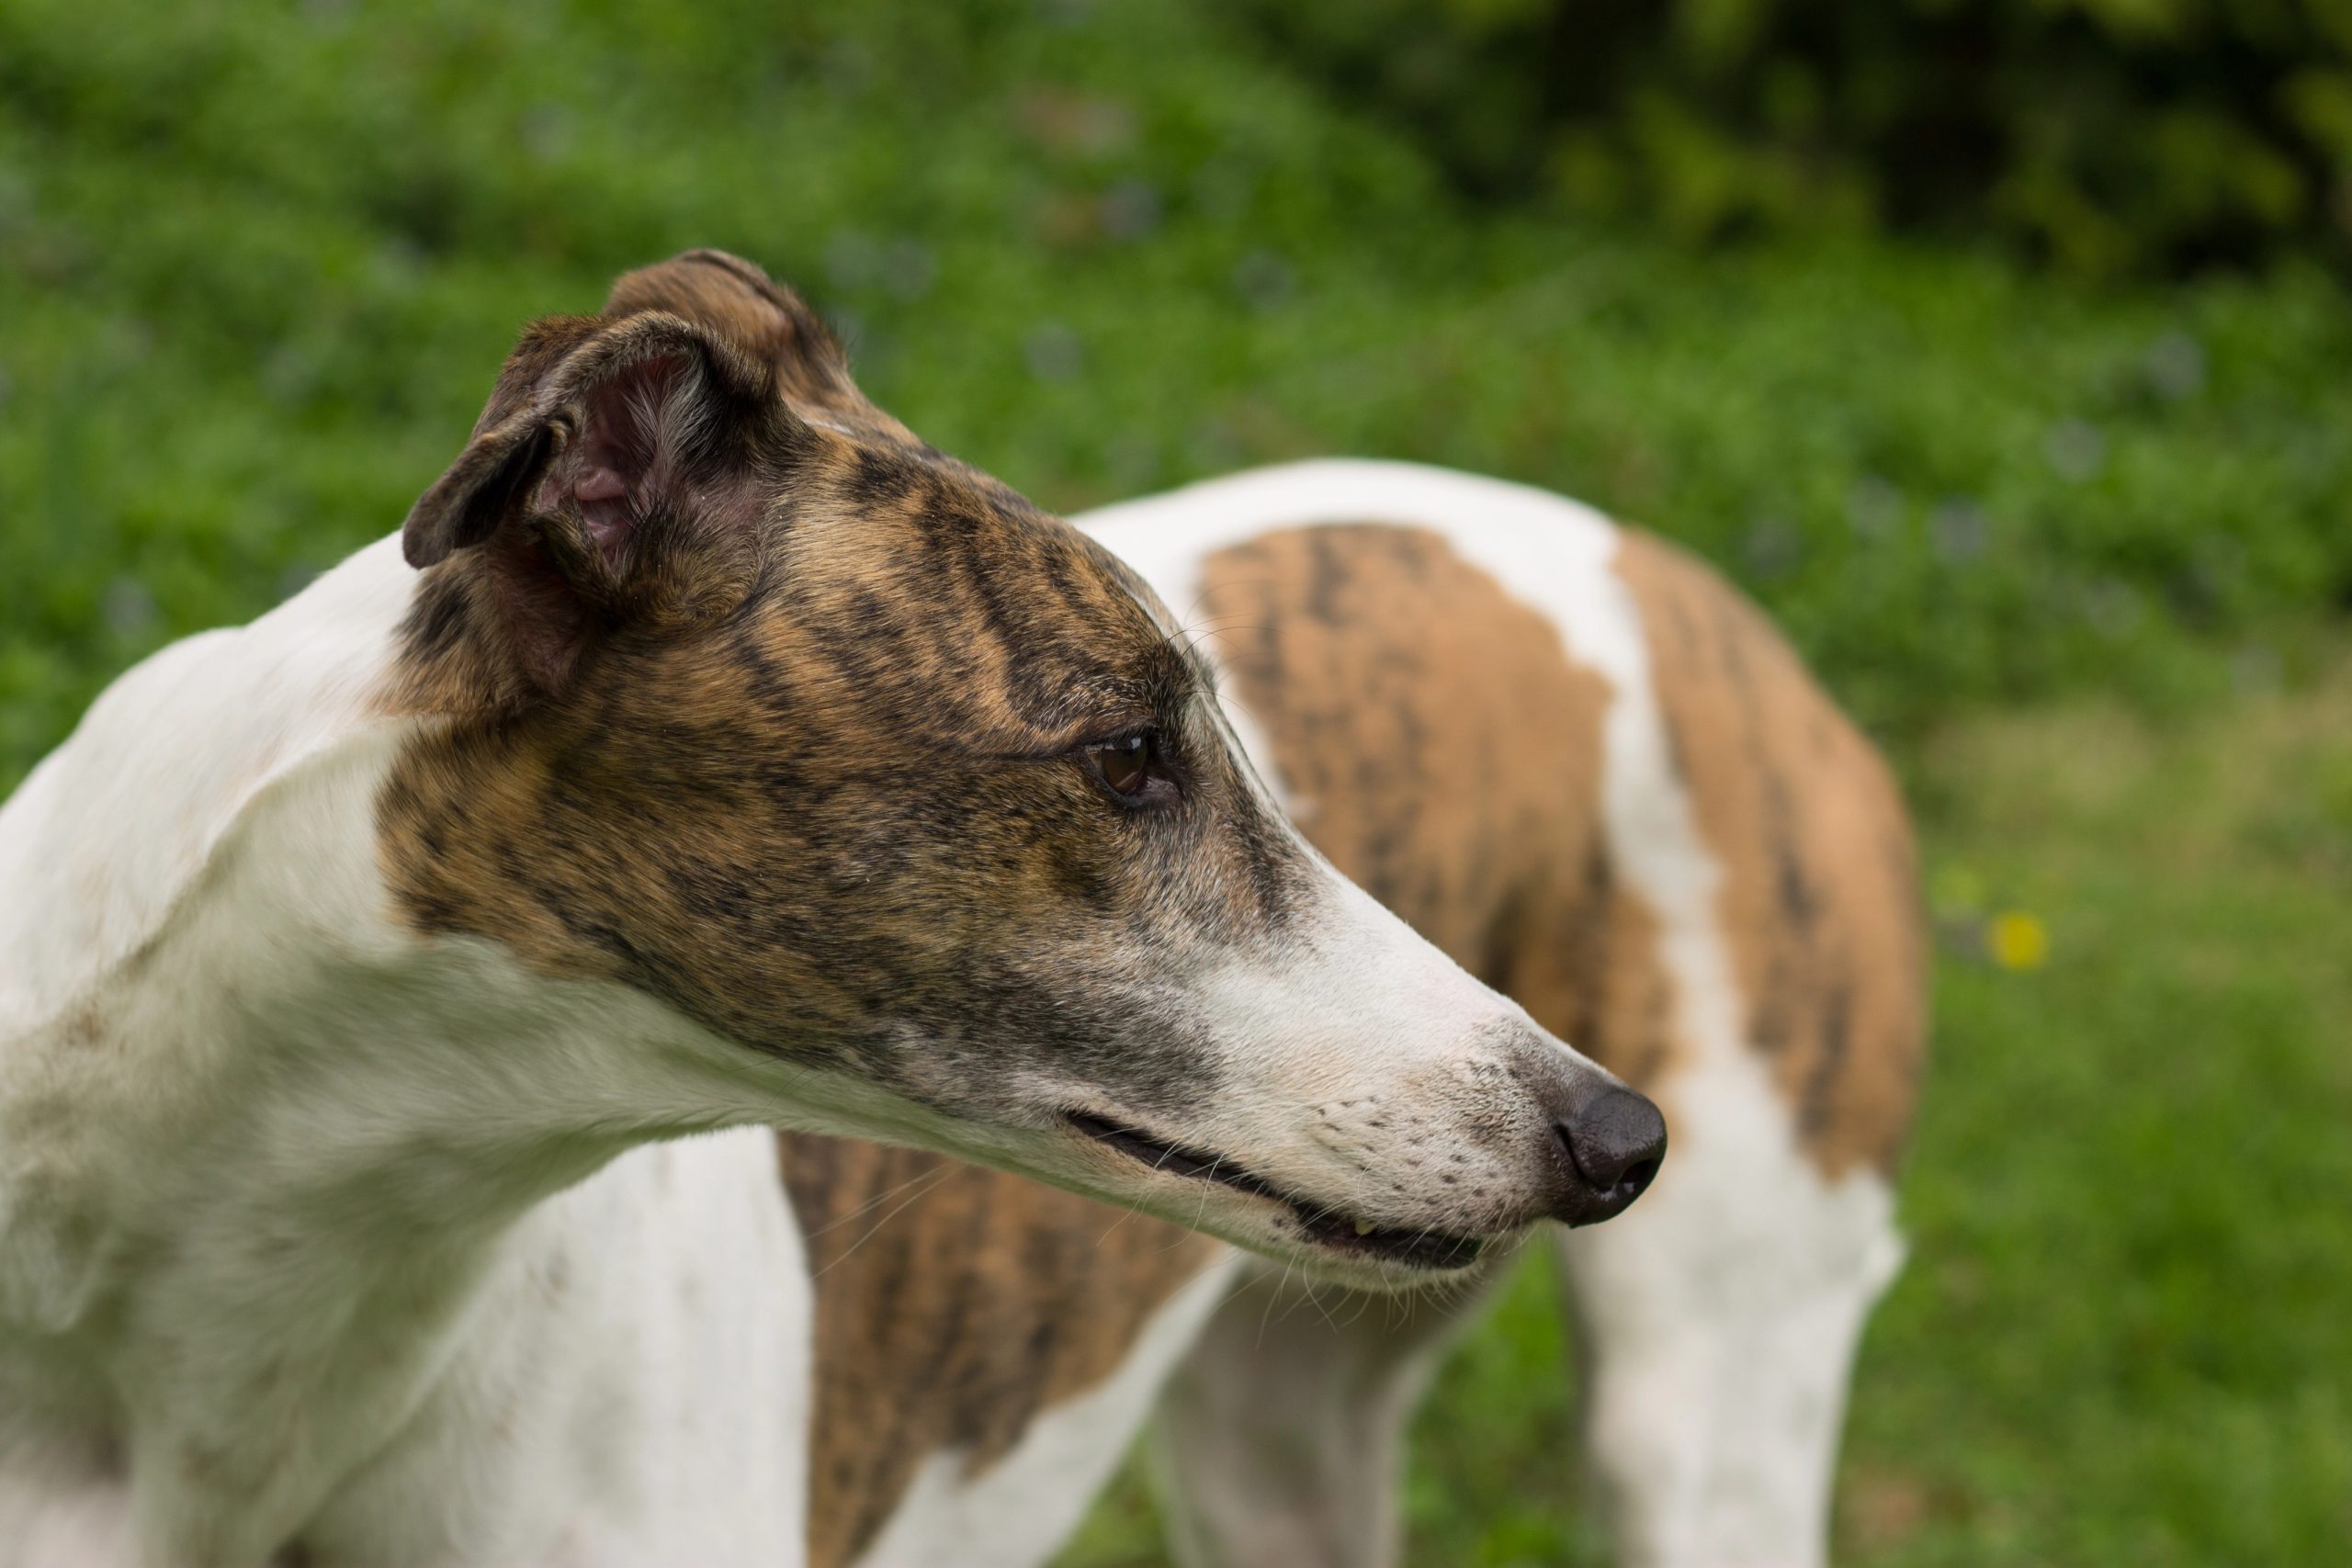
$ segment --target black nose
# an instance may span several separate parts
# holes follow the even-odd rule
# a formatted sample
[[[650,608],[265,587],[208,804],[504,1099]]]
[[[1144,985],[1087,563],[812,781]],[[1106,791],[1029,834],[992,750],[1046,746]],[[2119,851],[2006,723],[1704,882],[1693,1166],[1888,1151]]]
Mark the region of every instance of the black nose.
[[[1667,1133],[1663,1117],[1652,1100],[1630,1089],[1611,1084],[1586,1099],[1582,1104],[1554,1124],[1577,1177],[1554,1210],[1555,1216],[1572,1225],[1595,1223],[1619,1214],[1637,1199],[1656,1177],[1666,1151]]]

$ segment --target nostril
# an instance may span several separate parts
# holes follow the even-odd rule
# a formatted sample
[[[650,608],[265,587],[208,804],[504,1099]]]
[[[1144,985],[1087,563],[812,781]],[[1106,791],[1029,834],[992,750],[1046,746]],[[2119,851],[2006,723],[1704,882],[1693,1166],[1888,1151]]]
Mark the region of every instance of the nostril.
[[[1618,1180],[1615,1190],[1628,1201],[1640,1195],[1653,1180],[1659,1168],[1659,1162],[1655,1159],[1643,1159],[1627,1168]]]
[[[1614,1212],[1638,1198],[1657,1176],[1666,1147],[1666,1130],[1662,1116],[1647,1097],[1612,1085],[1587,1101],[1572,1117],[1558,1123],[1558,1134],[1577,1173],[1590,1191]]]

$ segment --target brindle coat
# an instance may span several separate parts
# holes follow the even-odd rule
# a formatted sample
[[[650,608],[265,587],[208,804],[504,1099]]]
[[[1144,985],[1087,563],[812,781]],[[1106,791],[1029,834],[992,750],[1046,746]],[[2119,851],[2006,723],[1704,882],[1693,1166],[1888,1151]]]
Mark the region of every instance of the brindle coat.
[[[1155,624],[1148,590],[1099,547],[985,476],[922,445],[855,392],[831,336],[799,302],[733,258],[698,253],[622,279],[605,316],[538,322],[512,356],[466,453],[411,515],[406,547],[428,572],[409,630],[401,700],[452,722],[401,761],[379,806],[387,867],[408,919],[424,931],[492,935],[547,975],[611,977],[650,991],[720,1033],[799,1061],[841,1060],[920,1102],[962,1113],[1005,1081],[1001,1043],[1018,1042],[1041,1069],[1119,1085],[1129,1105],[1180,1118],[1215,1066],[1153,994],[1140,956],[1264,942],[1280,931],[1303,857],[1204,725],[1205,671]],[[1073,750],[1148,727],[1185,788],[1170,810],[1107,812]],[[628,514],[599,516],[596,475],[616,468],[632,479]]]

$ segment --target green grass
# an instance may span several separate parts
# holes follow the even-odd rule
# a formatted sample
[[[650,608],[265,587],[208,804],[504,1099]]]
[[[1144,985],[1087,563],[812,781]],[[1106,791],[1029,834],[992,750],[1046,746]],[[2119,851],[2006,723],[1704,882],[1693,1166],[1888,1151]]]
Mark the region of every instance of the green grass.
[[[1913,770],[1947,930],[1933,1064],[1903,1203],[1913,1258],[1871,1326],[1858,1374],[1838,1518],[1841,1562],[1882,1568],[1998,1564],[2326,1565],[2352,1560],[2352,657],[2339,653],[2302,681],[2188,722],[2154,722],[2108,701],[2079,702],[1960,725],[1918,750]],[[1408,1500],[1416,1563],[1482,1565],[1604,1562],[1577,1504],[1565,1366],[1549,1270],[1529,1265],[1446,1371],[1419,1424]],[[1160,1561],[1148,1494],[1132,1476],[1098,1510],[1064,1568],[1125,1568]],[[2052,933],[2047,965],[2020,973],[1986,964],[1972,936],[1996,908],[2033,914]]]
[[[2049,968],[2025,976],[1950,964],[1939,998],[1940,1045],[1907,1202],[1918,1258],[1870,1342],[1855,1428],[1849,1535],[1886,1562],[2322,1563],[2352,1560],[2352,1229],[2340,1199],[2352,1192],[2352,661],[2339,657],[2301,691],[2251,698],[2194,723],[2157,724],[2098,705],[1962,728],[1927,751],[1918,772],[1937,828],[1931,842],[1947,888],[1973,883],[2045,918],[2054,936]]]
[[[1860,243],[1687,252],[1598,230],[1459,206],[1420,154],[1180,0],[627,4],[10,0],[0,6],[0,790],[59,739],[103,682],[164,639],[252,614],[398,519],[458,446],[522,321],[594,306],[613,274],[695,243],[737,248],[798,283],[842,321],[869,389],[931,438],[1066,510],[1250,462],[1328,450],[1422,458],[1534,480],[1663,527],[1728,567],[1788,624],[1841,696],[1893,744],[1923,804],[1946,903],[2033,909],[2055,933],[2050,966],[2024,975],[1951,961],[1909,1206],[1917,1258],[1872,1330],[1855,1419],[1844,1538],[1869,1562],[2289,1562],[2345,1557],[2352,1422],[2346,1101],[2347,688],[2322,623],[2352,598],[2352,299],[2316,270],[2101,293],[1967,252]],[[1457,1364],[1426,1419],[1410,1500],[1421,1562],[1589,1560],[1566,1497],[1547,1281],[1531,1274]],[[1099,1520],[1086,1562],[1134,1561],[1145,1535],[1132,1492]]]

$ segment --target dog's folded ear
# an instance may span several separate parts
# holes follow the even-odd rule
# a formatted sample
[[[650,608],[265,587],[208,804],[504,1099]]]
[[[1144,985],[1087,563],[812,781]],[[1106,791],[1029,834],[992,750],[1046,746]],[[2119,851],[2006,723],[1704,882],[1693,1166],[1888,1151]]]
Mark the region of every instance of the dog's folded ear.
[[[852,379],[846,353],[824,321],[791,289],[775,282],[756,265],[719,250],[697,249],[621,276],[610,292],[604,310],[608,320],[658,310],[696,323],[771,368],[780,396],[804,416],[833,420],[860,430],[913,443],[913,434],[866,399]]]
[[[417,568],[437,568],[435,603],[468,605],[467,624],[495,644],[525,688],[560,688],[597,631],[722,594],[752,570],[759,519],[808,431],[779,398],[774,367],[708,327],[665,311],[646,310],[622,318],[549,318],[531,326],[510,358],[464,452],[414,504],[402,529],[403,554]]]
[[[773,373],[732,346],[675,316],[654,312],[611,323],[592,318],[553,318],[535,323],[514,352],[464,453],[413,506],[403,526],[403,552],[413,566],[430,567],[457,550],[484,544],[509,525],[535,518],[560,553],[603,557],[617,570],[652,525],[681,522],[675,512],[709,506],[699,484],[761,436],[780,434],[789,420],[776,418]]]

